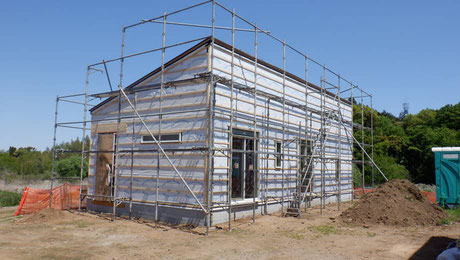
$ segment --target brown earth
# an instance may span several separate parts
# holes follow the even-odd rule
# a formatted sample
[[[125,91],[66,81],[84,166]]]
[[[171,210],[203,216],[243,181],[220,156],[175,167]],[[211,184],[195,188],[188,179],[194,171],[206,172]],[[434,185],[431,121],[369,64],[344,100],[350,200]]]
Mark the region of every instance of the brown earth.
[[[51,208],[47,208],[33,214],[27,215],[23,217],[16,220],[15,221],[15,222],[22,223],[33,223],[44,222],[51,223],[55,221],[61,221],[67,216],[65,212],[66,211],[62,211]]]
[[[224,259],[399,259],[432,259],[444,249],[448,242],[458,238],[460,231],[460,223],[444,226],[397,227],[378,224],[367,227],[350,225],[336,220],[341,212],[337,210],[337,205],[328,205],[320,215],[320,208],[309,209],[299,218],[282,218],[279,214],[257,217],[255,224],[249,219],[232,222],[232,232],[227,231],[227,223],[212,229],[208,237],[204,235],[205,229],[201,227],[197,228],[161,225],[156,229],[153,223],[148,221],[132,221],[121,219],[112,222],[107,215],[99,215],[69,211],[46,210],[26,217],[13,217],[15,207],[0,208],[0,259]],[[342,210],[350,207],[353,203],[342,203]]]
[[[374,191],[366,194],[354,205],[345,211],[340,216],[341,220],[346,223],[361,224],[381,224],[406,227],[411,226],[420,226],[435,225],[439,224],[442,219],[447,218],[447,214],[436,204],[430,201],[423,196],[418,188],[408,180],[390,180],[390,181],[377,187]]]

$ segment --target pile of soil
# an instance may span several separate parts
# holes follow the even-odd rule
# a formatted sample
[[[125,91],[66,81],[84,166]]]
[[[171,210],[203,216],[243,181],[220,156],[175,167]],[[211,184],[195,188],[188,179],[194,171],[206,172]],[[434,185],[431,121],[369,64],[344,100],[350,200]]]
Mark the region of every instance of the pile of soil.
[[[60,221],[64,219],[66,216],[65,212],[51,208],[46,208],[44,209],[39,211],[28,215],[26,215],[22,218],[18,220],[18,222],[23,223],[28,223],[47,222]]]
[[[442,210],[439,206],[425,198],[417,187],[408,180],[391,180],[386,183],[379,186],[372,192],[366,194],[350,208],[343,212],[340,216],[343,222],[357,224],[382,224],[398,226],[416,226],[437,225],[442,219],[447,217],[447,213]]]

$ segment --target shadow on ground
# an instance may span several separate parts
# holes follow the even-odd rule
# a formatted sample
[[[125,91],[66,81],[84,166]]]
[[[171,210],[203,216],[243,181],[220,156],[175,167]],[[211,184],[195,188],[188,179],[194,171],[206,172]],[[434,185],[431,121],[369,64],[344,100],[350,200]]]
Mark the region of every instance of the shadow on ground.
[[[453,242],[457,239],[447,237],[439,236],[433,236],[420,248],[409,258],[410,260],[429,259],[436,259],[436,258],[441,252],[445,250],[450,242]]]

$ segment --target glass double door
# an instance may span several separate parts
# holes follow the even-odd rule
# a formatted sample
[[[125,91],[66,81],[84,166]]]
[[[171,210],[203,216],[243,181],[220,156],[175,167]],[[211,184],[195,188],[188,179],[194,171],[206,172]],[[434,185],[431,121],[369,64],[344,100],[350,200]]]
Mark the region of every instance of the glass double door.
[[[254,140],[250,137],[233,137],[233,148],[234,152],[232,154],[232,198],[238,198],[242,199],[247,198],[253,198],[255,192],[257,197],[256,179],[257,180],[255,173],[256,165],[257,160],[254,157]]]

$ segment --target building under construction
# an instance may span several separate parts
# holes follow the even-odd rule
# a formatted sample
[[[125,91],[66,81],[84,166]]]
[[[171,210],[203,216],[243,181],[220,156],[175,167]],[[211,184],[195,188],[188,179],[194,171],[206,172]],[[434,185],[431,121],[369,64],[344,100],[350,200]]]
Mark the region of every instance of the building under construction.
[[[90,129],[90,150],[82,149],[82,164],[89,159],[88,192],[79,197],[87,199],[88,210],[113,213],[113,217],[121,215],[146,218],[169,223],[182,223],[209,226],[243,217],[269,213],[281,210],[283,215],[300,215],[302,207],[321,204],[351,200],[353,195],[352,173],[354,145],[364,152],[360,162],[363,175],[365,159],[372,163],[373,143],[364,144],[364,131],[372,131],[372,113],[370,125],[364,127],[364,114],[360,115],[362,124],[353,124],[352,101],[367,99],[372,106],[372,96],[346,79],[271,34],[215,1],[208,1],[124,27],[121,57],[89,65],[85,93],[58,97],[57,101],[84,105],[83,122],[57,122],[57,112],[55,128],[66,127],[82,129],[84,138]],[[162,30],[162,47],[131,54],[124,54],[126,32],[132,28],[152,23],[159,24]],[[157,68],[128,86],[123,86],[124,60],[154,52],[162,53]],[[105,73],[108,85],[112,85],[106,64],[114,62],[121,63],[120,82],[116,91],[93,93],[89,90],[91,72],[97,69]],[[166,45],[166,35],[174,34],[174,28],[183,26],[201,29],[208,32],[206,36]],[[187,23],[170,20],[184,12],[208,8],[210,24]],[[266,40],[278,46],[281,58],[278,65],[267,62],[259,50]],[[250,52],[237,47],[235,38],[244,33],[245,46],[252,46]],[[232,26],[219,26],[216,8],[231,22]],[[165,53],[188,46],[169,61],[165,61]],[[296,72],[287,71],[288,53],[292,54]],[[363,132],[363,138],[359,142],[352,134],[356,126]],[[88,100],[101,99],[99,104],[90,107]],[[82,167],[81,180],[85,174]]]

